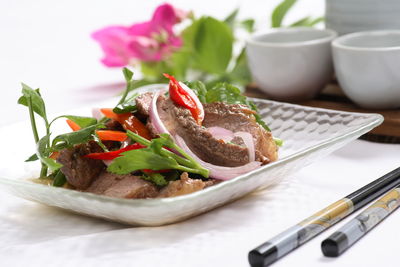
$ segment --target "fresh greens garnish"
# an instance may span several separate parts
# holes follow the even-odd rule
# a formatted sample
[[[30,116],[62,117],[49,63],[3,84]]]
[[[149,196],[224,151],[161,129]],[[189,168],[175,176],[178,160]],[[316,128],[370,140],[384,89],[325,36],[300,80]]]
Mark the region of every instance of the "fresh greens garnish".
[[[136,98],[137,94],[134,95],[130,97],[128,97],[129,92],[130,92],[136,88],[135,86],[135,82],[133,79],[133,72],[128,69],[127,67],[123,68],[123,72],[125,79],[126,83],[126,87],[116,107],[114,107],[113,112],[117,113],[118,114],[131,112],[136,111],[136,104],[134,100]]]
[[[275,143],[276,143],[277,146],[282,146],[284,142],[283,141],[282,139],[274,137],[275,138],[273,138]]]
[[[39,143],[39,136],[36,123],[35,113],[39,115],[39,116],[43,118],[46,130],[46,136],[50,135],[50,126],[48,122],[45,105],[40,93],[39,89],[34,90],[26,84],[22,83],[22,96],[18,99],[18,103],[28,107],[33,135],[34,137],[35,143]],[[40,177],[47,177],[47,165],[42,160],[42,165],[40,175]],[[29,159],[34,160],[35,158],[31,156]],[[47,140],[47,147],[49,144],[49,140]]]
[[[48,145],[50,141],[50,134],[48,134],[41,138],[37,144],[37,155],[41,162],[47,166],[51,171],[55,171],[61,168],[63,164],[58,163],[53,159],[49,157],[51,153],[51,149]],[[47,176],[47,172],[45,176],[43,176],[43,177]]]
[[[168,182],[165,177],[165,176],[159,173],[145,173],[140,177],[143,179],[152,182],[158,186],[161,187],[165,186],[169,183]]]
[[[168,134],[161,134],[159,138],[153,139],[150,141],[128,130],[127,135],[134,141],[146,146],[146,148],[123,152],[120,157],[115,158],[107,170],[113,173],[120,174],[125,174],[144,169],[156,170],[173,169],[186,172],[199,174],[208,179],[209,171],[203,167],[178,146],[173,141]],[[180,153],[183,156],[179,156],[163,147],[167,147]]]
[[[54,177],[53,182],[53,184],[52,185],[56,187],[60,187],[64,186],[64,185],[67,181],[65,175],[63,174],[61,170],[59,170]]]
[[[32,154],[29,158],[24,161],[26,162],[30,162],[34,161],[39,160],[39,159],[36,153]]]
[[[104,124],[100,123],[83,128],[77,131],[67,133],[59,135],[53,139],[52,144],[52,148],[56,150],[61,150],[65,148],[71,147],[75,145],[85,143],[92,139],[93,138],[92,136],[95,130],[103,128],[105,128]]]
[[[84,128],[97,124],[97,120],[95,118],[91,117],[87,117],[71,115],[62,115],[57,117],[51,121],[50,125],[50,127],[52,123],[61,118],[66,118],[74,122],[80,126],[82,128]]]
[[[18,103],[27,107],[31,106],[34,112],[44,119],[46,121],[47,121],[47,117],[45,105],[40,93],[39,89],[33,89],[27,85],[23,83],[22,84],[22,93],[23,95],[19,98]],[[31,104],[29,103],[30,101],[31,99]]]
[[[297,1],[298,0],[282,0],[282,2],[277,5],[273,11],[271,17],[271,26],[275,28],[280,27],[284,27],[283,22],[284,19],[289,11],[290,11]],[[308,16],[307,16],[296,21],[289,25],[289,27],[312,27],[319,23],[323,21],[325,19],[322,17],[312,18]]]
[[[109,152],[108,148],[107,148],[101,140],[96,132],[94,132],[93,137],[92,135],[94,141],[102,148],[104,152]]]
[[[201,103],[207,103],[207,98],[206,100],[207,93],[207,89],[204,83],[200,81],[185,81],[184,84],[185,84],[191,89],[195,92],[199,99]]]
[[[34,161],[39,159],[42,165],[40,173],[40,178],[51,177],[56,177],[56,175],[49,175],[48,171],[55,173],[63,166],[50,157],[53,152],[78,144],[84,143],[90,140],[95,129],[104,128],[103,124],[97,122],[95,118],[70,115],[65,115],[57,117],[49,123],[46,111],[45,103],[40,93],[39,89],[33,89],[26,84],[22,84],[22,96],[18,99],[18,103],[28,107],[33,135],[37,148],[36,154],[30,156],[26,161]],[[59,135],[51,141],[50,135],[51,137],[50,129],[52,124],[59,118],[66,118],[71,120],[78,124],[81,128],[81,130],[74,132]],[[35,114],[40,116],[43,119],[46,133],[43,137],[40,137],[36,121]]]

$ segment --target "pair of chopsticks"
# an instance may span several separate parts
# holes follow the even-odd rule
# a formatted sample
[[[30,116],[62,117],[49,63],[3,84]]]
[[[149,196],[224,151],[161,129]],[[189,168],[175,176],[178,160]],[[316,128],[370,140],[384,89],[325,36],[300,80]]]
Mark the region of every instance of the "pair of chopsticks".
[[[248,257],[250,265],[254,267],[263,266],[267,266],[271,264],[292,251],[328,228],[388,191],[387,193],[359,215],[322,242],[321,247],[324,255],[330,257],[334,257],[338,256],[359,239],[400,205],[400,167],[375,180],[347,196],[337,201],[306,219],[286,230],[249,252]]]

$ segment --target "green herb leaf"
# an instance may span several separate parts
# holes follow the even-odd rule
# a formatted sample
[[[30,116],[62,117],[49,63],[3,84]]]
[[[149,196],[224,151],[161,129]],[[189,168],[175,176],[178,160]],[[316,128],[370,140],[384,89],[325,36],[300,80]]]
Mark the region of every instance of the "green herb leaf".
[[[128,83],[132,80],[133,74],[134,73],[127,68],[125,66],[122,71],[123,71],[123,74],[127,83]]]
[[[318,17],[314,19],[309,22],[309,26],[312,27],[324,21],[326,19],[323,17]]]
[[[237,16],[239,11],[239,8],[237,8],[233,10],[224,20],[224,21],[232,30],[234,27],[234,26],[236,19]]]
[[[55,171],[62,167],[62,164],[59,163],[54,160],[55,159],[49,158],[50,151],[47,145],[49,143],[50,135],[46,135],[42,138],[41,138],[37,144],[37,153],[38,157],[41,161],[43,163],[52,171]]]
[[[212,89],[208,90],[206,97],[207,103],[220,102],[222,102],[230,104],[247,104],[247,100],[245,96],[242,95],[240,90],[238,88],[231,84],[227,83],[217,83]]]
[[[208,178],[209,171],[203,167],[184,151],[180,147],[176,145],[168,134],[161,134],[160,138],[153,139],[150,141],[128,130],[127,133],[128,137],[137,142],[143,145],[148,146],[148,150],[157,155],[159,155],[165,158],[169,158],[175,160],[177,164],[172,167],[167,168],[169,169],[174,169],[202,175],[204,177]],[[168,147],[180,153],[183,156],[180,156],[164,148],[160,148],[160,143],[164,146]],[[157,144],[153,145],[154,142],[157,142]]]
[[[256,112],[254,116],[258,124],[268,131],[270,131],[269,127],[266,124],[258,113],[257,107],[252,101],[248,100],[246,96],[242,95],[241,91],[238,88],[231,84],[225,83],[217,83],[212,89],[208,90],[206,97],[207,103],[220,102],[231,104],[242,104],[246,105]]]
[[[132,82],[133,72],[128,69],[129,68],[124,67],[122,71],[127,84],[126,83],[126,88],[123,93],[121,98],[118,103],[117,106],[124,103],[126,99],[128,94],[132,89],[133,81]]]
[[[19,98],[18,103],[20,104],[28,107],[28,98],[31,98],[33,111],[44,119],[47,120],[46,115],[46,111],[44,102],[40,94],[40,93],[39,89],[34,90],[26,84],[22,83],[22,93],[23,95]]]
[[[188,82],[190,81],[185,81],[184,84],[185,84],[191,89],[195,92],[199,99],[201,103],[207,103],[206,98],[207,90],[205,84],[200,81],[196,81]]]
[[[25,162],[30,162],[35,161],[39,159],[36,153],[32,155],[27,159],[26,158]]]
[[[167,185],[168,183],[168,182],[165,178],[165,176],[159,173],[146,173],[141,176],[142,179],[152,182],[158,186],[162,187]]]
[[[85,143],[92,139],[92,136],[95,130],[101,128],[105,128],[104,124],[97,124],[79,130],[74,132],[71,132],[59,135],[53,139],[52,146],[55,150],[60,150],[66,148],[71,147],[77,144],[80,144]]]
[[[254,103],[255,102],[249,101],[248,100],[248,105],[250,106],[252,110],[256,111],[256,115],[255,113],[254,116],[256,120],[257,123],[262,126],[265,130],[270,132],[271,131],[270,129],[265,122],[261,117],[258,112],[258,109]]]
[[[240,26],[244,28],[247,32],[251,33],[254,32],[254,28],[255,20],[253,19],[247,19],[245,20],[244,20],[240,22]]]
[[[273,138],[275,143],[276,143],[277,146],[281,147],[283,144],[283,140],[279,138],[273,137],[275,138]]]
[[[290,27],[299,27],[303,26],[304,27],[308,27],[311,19],[311,17],[307,16],[309,17],[305,17],[291,24]]]
[[[297,1],[298,0],[283,0],[274,10],[272,14],[271,21],[271,25],[273,28],[280,27],[282,26],[282,22],[287,13]]]
[[[236,60],[235,65],[231,72],[228,76],[232,78],[230,79],[236,83],[242,84],[246,84],[250,83],[252,79],[250,71],[248,66],[247,59],[245,51],[244,47]]]
[[[53,184],[51,184],[55,187],[60,187],[64,186],[64,185],[67,181],[65,176],[60,169],[55,176],[53,180]]]
[[[91,117],[87,117],[71,115],[64,115],[54,118],[50,124],[51,124],[55,121],[60,118],[66,118],[74,122],[80,126],[81,128],[85,128],[89,126],[91,126],[97,124],[97,120],[95,118]]]
[[[136,93],[134,93],[134,94],[125,100],[124,103],[118,104],[113,110],[114,113],[120,114],[124,113],[133,112],[137,110],[135,98],[139,95]]]
[[[197,69],[211,73],[218,74],[223,74],[225,71],[229,63],[232,56],[233,37],[231,29],[226,24],[211,17],[204,17],[199,20],[197,29],[194,40],[194,55],[193,53],[194,64]]]
[[[140,170],[147,169],[155,170],[170,169],[176,168],[178,166],[177,162],[173,159],[169,157],[165,157],[158,154],[148,148],[132,150],[121,153],[122,156],[115,158],[107,170],[113,173],[120,174],[124,174]]]
[[[120,114],[124,113],[133,112],[137,110],[136,103],[134,102],[130,102],[132,103],[124,103],[116,106],[113,110],[114,113]]]
[[[136,98],[138,94],[129,95],[130,92],[139,87],[149,84],[154,83],[154,81],[146,79],[144,79],[137,81],[132,80],[133,76],[133,72],[126,68],[124,68],[123,71],[124,76],[127,83],[126,88],[123,93],[117,105],[113,108],[113,112],[114,112],[118,114],[126,113],[136,111],[136,105],[135,98]],[[142,63],[143,67],[146,63]]]
[[[324,17],[320,17],[313,19],[312,18],[308,16],[308,17],[303,18],[291,24],[290,27],[312,27],[321,22],[324,21]]]
[[[108,148],[107,148],[101,140],[96,132],[93,135],[93,140],[102,148],[104,152],[109,152]]]

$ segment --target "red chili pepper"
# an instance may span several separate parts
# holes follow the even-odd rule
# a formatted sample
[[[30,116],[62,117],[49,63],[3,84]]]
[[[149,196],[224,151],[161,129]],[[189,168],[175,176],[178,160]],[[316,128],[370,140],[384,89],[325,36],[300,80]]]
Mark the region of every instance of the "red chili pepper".
[[[132,150],[139,149],[147,147],[138,143],[134,143],[136,144],[128,145],[127,147],[117,150],[108,152],[98,153],[91,153],[84,156],[84,157],[93,159],[104,160],[112,160],[119,156],[120,156],[121,153]]]
[[[176,79],[172,76],[168,74],[164,73],[163,75],[167,78],[170,79],[169,88],[169,94],[171,99],[178,105],[188,109],[191,113],[196,122],[200,123],[199,117],[200,113],[199,107],[197,107],[196,103],[192,97],[185,91]]]

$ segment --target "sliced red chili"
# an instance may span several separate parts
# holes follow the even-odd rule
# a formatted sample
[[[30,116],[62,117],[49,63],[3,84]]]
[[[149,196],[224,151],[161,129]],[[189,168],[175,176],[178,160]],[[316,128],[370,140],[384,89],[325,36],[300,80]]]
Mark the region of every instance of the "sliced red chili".
[[[133,143],[135,144],[129,145],[127,147],[117,150],[108,152],[96,153],[91,153],[84,156],[84,157],[93,159],[104,160],[112,160],[119,156],[120,156],[121,153],[132,150],[139,149],[147,147],[138,143]]]
[[[196,103],[192,97],[184,90],[177,80],[172,76],[168,74],[164,73],[164,76],[169,79],[170,79],[169,88],[169,93],[171,100],[172,100],[178,105],[188,109],[191,113],[196,122],[199,122],[199,119],[200,111],[196,104]]]

